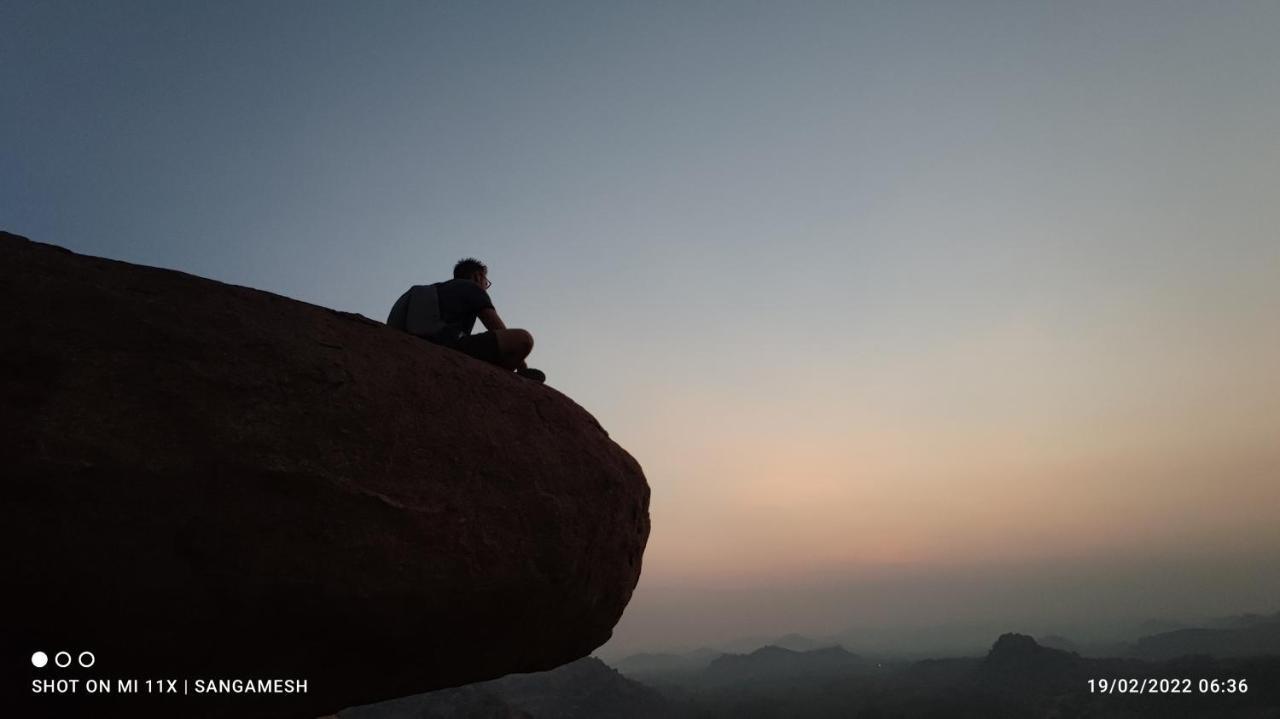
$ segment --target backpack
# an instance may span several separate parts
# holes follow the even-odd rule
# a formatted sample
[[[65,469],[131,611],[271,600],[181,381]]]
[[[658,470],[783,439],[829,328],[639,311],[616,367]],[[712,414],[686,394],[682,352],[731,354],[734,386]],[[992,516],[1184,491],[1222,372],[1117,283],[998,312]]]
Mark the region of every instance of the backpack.
[[[447,326],[440,312],[437,284],[413,286],[399,297],[390,311],[386,324],[391,327],[405,331],[417,336],[428,339],[433,337]]]

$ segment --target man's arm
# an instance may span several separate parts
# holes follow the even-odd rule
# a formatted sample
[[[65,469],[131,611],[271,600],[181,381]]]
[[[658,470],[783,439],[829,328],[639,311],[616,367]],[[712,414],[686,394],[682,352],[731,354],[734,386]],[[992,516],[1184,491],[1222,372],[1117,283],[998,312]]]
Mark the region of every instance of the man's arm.
[[[488,331],[507,329],[506,327],[494,308],[488,307],[478,312],[477,316]]]

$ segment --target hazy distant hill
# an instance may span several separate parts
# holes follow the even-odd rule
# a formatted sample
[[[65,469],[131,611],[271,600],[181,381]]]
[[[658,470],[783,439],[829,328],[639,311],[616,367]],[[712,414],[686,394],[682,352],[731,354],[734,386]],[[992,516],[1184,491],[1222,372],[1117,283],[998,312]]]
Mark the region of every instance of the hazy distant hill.
[[[1272,614],[1244,614],[1205,619],[1194,623],[1184,623],[1165,621],[1147,621],[1139,625],[1142,629],[1165,628],[1158,631],[1144,631],[1135,639],[1083,645],[1079,650],[1082,655],[1093,657],[1130,657],[1151,660],[1163,660],[1183,656],[1200,654],[1218,657],[1234,657],[1280,655],[1280,612]]]
[[[647,719],[651,717],[682,717],[679,706],[651,688],[626,678],[596,658],[588,657],[547,672],[507,676],[501,679],[348,709],[340,713],[340,719]]]
[[[866,626],[851,627],[834,635],[832,641],[862,656],[888,656],[919,659],[944,656],[982,656],[990,645],[992,638],[1008,630],[1006,626],[995,623],[951,623],[932,626],[910,627],[889,627]]]
[[[643,653],[631,655],[612,664],[619,672],[626,676],[643,680],[645,676],[668,674],[681,674],[695,672],[704,669],[714,660],[724,654],[720,651],[704,648],[683,654],[671,653]]]
[[[836,639],[819,639],[796,633],[790,633],[785,635],[776,637],[760,636],[744,637],[716,645],[715,649],[724,654],[747,654],[765,646],[775,646],[798,651],[804,651],[840,644]]]
[[[1254,627],[1260,625],[1280,623],[1280,611],[1272,614],[1265,614],[1247,613],[1215,618],[1204,624],[1205,628],[1217,628],[1230,629]]]
[[[671,676],[699,671],[706,668],[715,660],[723,656],[746,655],[765,647],[771,647],[800,652],[836,646],[835,642],[819,640],[799,634],[791,633],[770,641],[754,638],[742,638],[726,644],[724,649],[701,648],[691,652],[681,653],[667,652],[634,654],[608,663],[624,675],[641,680],[658,675]]]
[[[870,663],[840,647],[831,647],[799,652],[775,646],[766,646],[746,655],[726,654],[712,661],[701,676],[702,681],[719,684],[747,681],[755,682],[784,680],[799,677],[814,679],[837,675],[846,675],[866,670]]]
[[[792,633],[783,636],[769,643],[770,645],[799,652],[835,646],[837,643],[833,641],[824,641],[798,634]]]
[[[676,715],[676,707],[654,689],[625,677],[599,659],[588,657],[548,672],[508,676],[490,683],[496,692],[510,703],[540,719],[554,717],[569,719],[597,719],[607,717],[626,719]]]
[[[1155,619],[1140,622],[1137,627],[1137,634],[1143,636],[1163,633],[1180,630],[1189,627],[1186,623],[1179,621]]]
[[[1280,611],[1272,614],[1248,613],[1188,621],[1148,620],[1132,625],[1130,632],[1108,640],[1079,642],[1060,635],[1047,635],[1038,640],[1041,645],[1077,652],[1082,656],[1094,658],[1121,657],[1161,660],[1196,654],[1204,654],[1217,657],[1234,657],[1280,655]]]
[[[1072,652],[1079,652],[1080,648],[1078,644],[1069,638],[1054,634],[1050,634],[1036,639],[1038,643],[1043,646],[1055,649]]]
[[[483,683],[433,692],[416,696],[347,709],[339,713],[339,719],[536,719],[533,715],[512,705]]]
[[[1169,717],[1280,717],[1280,658],[1230,659],[1196,657],[1156,663],[1132,659],[1087,659],[1071,652],[1045,647],[1026,635],[1004,634],[979,658],[936,659],[889,665],[870,664],[843,650],[798,653],[771,647],[748,655],[721,657],[703,672],[700,678],[663,689],[693,705],[701,718],[732,719],[833,717],[967,717],[987,719],[1006,717],[1080,717],[1150,719]],[[1253,683],[1245,694],[1201,693],[1193,682],[1192,693],[1147,695],[1107,694],[1090,687],[1089,680],[1159,678],[1246,678]],[[795,670],[803,663],[820,669],[809,672]]]
[[[1280,621],[1252,623],[1233,629],[1188,628],[1140,638],[1125,651],[1124,655],[1153,660],[1168,659],[1186,655],[1203,654],[1218,657],[1237,657],[1267,655],[1280,656]]]

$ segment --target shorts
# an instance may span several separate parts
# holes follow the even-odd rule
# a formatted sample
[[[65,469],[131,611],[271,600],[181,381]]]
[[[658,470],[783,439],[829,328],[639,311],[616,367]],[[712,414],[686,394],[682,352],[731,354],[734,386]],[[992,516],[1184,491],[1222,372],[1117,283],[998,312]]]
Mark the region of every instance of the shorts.
[[[501,364],[501,355],[496,334],[487,331],[481,333],[464,336],[453,342],[443,344],[446,346],[480,360],[494,364]]]

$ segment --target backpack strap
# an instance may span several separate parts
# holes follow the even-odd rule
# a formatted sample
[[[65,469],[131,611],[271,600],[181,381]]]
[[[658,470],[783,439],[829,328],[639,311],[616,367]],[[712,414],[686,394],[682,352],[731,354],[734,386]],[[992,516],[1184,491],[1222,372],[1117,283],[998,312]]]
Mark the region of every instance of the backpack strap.
[[[438,288],[436,284],[413,286],[409,291],[409,298],[405,321],[405,330],[410,333],[423,338],[431,338],[445,328],[446,324],[443,319],[439,304]]]

